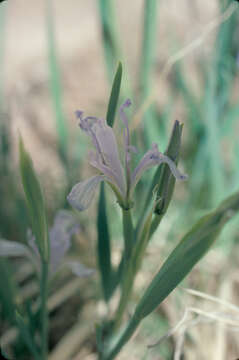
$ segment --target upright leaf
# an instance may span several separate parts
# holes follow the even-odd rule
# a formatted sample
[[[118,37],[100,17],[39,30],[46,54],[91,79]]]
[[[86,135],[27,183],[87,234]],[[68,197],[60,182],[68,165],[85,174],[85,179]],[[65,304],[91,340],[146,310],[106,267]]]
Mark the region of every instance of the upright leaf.
[[[114,272],[112,271],[111,256],[110,236],[109,231],[107,215],[106,210],[106,205],[104,187],[103,182],[101,185],[99,201],[98,208],[97,225],[98,237],[97,247],[98,257],[98,264],[100,272],[103,292],[104,297],[105,301],[108,301],[117,283]],[[122,65],[123,64],[119,63],[114,79],[109,100],[106,119],[108,125],[113,127],[120,91],[122,75]]]
[[[104,189],[104,185],[102,182],[100,190],[100,194],[98,208],[97,224],[98,236],[97,248],[98,254],[98,264],[100,272],[103,292],[104,297],[105,301],[109,300],[111,293],[112,268],[111,261],[111,255],[110,238],[107,219],[105,197]]]
[[[116,111],[119,97],[121,84],[122,76],[122,65],[120,61],[114,78],[114,79],[111,91],[108,107],[107,112],[106,120],[108,125],[112,127],[113,127],[115,116]]]
[[[142,298],[139,302],[134,313],[126,327],[119,336],[106,350],[104,360],[113,360],[122,348],[129,340],[142,320],[159,306],[162,302],[177,286],[191,270],[196,263],[204,256],[211,246],[227,221],[233,217],[239,211],[239,192],[225,200],[216,210],[201,218],[184,237],[172,252],[167,259],[146,290]]]
[[[227,221],[233,217],[239,209],[239,193],[236,193],[224,201],[216,210],[201,218],[184,237],[169,256],[149,286],[136,309],[136,314],[141,318],[143,318],[152,312],[185,277],[190,272],[193,267],[205,254],[211,246]]]
[[[19,143],[20,163],[20,167],[22,182],[26,198],[26,201],[32,226],[32,229],[35,236],[37,245],[42,258],[46,262],[48,261],[49,255],[48,227],[47,222],[47,218],[44,201],[42,190],[30,156],[25,149],[21,137]]]
[[[58,134],[58,148],[60,156],[66,166],[67,164],[67,158],[68,136],[68,132],[67,125],[63,108],[63,102],[62,89],[61,76],[59,66],[57,50],[55,37],[54,30],[54,22],[52,6],[52,0],[46,0],[46,24],[48,52],[48,61],[50,80],[50,87],[53,105],[54,113],[55,111],[56,126]]]

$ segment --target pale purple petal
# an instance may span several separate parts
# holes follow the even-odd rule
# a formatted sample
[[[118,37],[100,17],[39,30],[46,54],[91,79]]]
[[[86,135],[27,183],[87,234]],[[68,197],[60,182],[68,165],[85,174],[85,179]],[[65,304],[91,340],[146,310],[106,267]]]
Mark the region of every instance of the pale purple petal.
[[[137,152],[136,148],[135,147],[130,145],[130,139],[129,126],[129,122],[127,117],[125,113],[125,108],[129,107],[131,104],[131,100],[129,99],[127,99],[120,108],[120,116],[123,123],[125,127],[124,131],[124,135],[125,159],[125,164],[127,173],[127,177],[130,178],[130,164],[131,156],[130,152],[133,151],[133,152]]]
[[[72,214],[72,213],[66,210],[59,210],[54,220],[54,223],[49,233],[50,247],[50,273],[53,274],[56,272],[64,257],[66,253],[69,249],[71,245],[71,236],[79,231],[79,226],[76,219]]]
[[[187,176],[182,174],[177,168],[174,162],[168,157],[159,152],[158,149],[157,144],[153,144],[151,150],[147,151],[136,168],[135,169],[132,175],[131,182],[131,193],[138,182],[145,171],[153,167],[154,166],[159,165],[162,163],[167,163],[172,173],[175,177],[175,178],[180,180],[184,180],[188,177]]]
[[[124,195],[126,192],[126,186],[125,182],[124,171],[120,161],[116,139],[112,128],[108,126],[105,120],[93,117],[89,117],[83,118],[83,111],[78,111],[77,116],[80,120],[80,128],[90,136],[96,151],[95,157],[97,158],[97,161],[94,161],[94,166],[99,169],[100,166],[104,171],[100,170],[107,176],[109,176],[109,172],[111,172],[110,177],[114,184],[118,187],[120,192]]]
[[[132,100],[128,99],[120,106],[120,110],[119,111],[121,119],[124,124],[126,130],[125,139],[125,145],[128,146],[129,146],[130,141],[129,128],[129,122],[127,117],[125,113],[125,108],[130,107],[131,105],[131,101]]]
[[[0,239],[0,257],[16,257],[20,256],[21,257],[23,256],[28,258],[32,263],[36,269],[38,272],[40,268],[40,264],[37,257],[34,252],[32,252],[30,248],[24,244],[18,242],[5,240],[6,239]]]
[[[70,203],[72,207],[80,211],[87,209],[90,205],[94,197],[97,186],[100,182],[104,180],[104,176],[100,175],[98,175],[90,178],[75,185],[72,189],[70,193],[67,197],[68,202]]]
[[[73,274],[80,277],[88,277],[94,274],[95,270],[89,268],[77,261],[68,261],[63,264],[68,267],[69,267]]]
[[[124,172],[119,156],[117,144],[115,136],[112,128],[108,126],[104,120],[101,120],[101,122],[98,122],[93,125],[92,130],[94,133],[98,142],[100,149],[100,153],[99,153],[102,157],[102,163],[106,166],[111,169],[115,175],[115,179],[119,185],[122,192],[125,188],[125,179]]]
[[[119,178],[113,169],[103,163],[99,155],[95,153],[96,154],[91,154],[89,162],[91,166],[92,166],[97,169],[103,174],[104,174],[105,180],[111,183],[116,186],[116,187],[119,191],[122,197],[126,196],[125,195],[125,186],[124,182],[120,181],[123,179],[121,178]]]
[[[23,256],[32,257],[32,254],[29,248],[25,245],[21,243],[13,241],[6,240],[4,239],[0,239],[0,256],[3,257],[14,257]]]

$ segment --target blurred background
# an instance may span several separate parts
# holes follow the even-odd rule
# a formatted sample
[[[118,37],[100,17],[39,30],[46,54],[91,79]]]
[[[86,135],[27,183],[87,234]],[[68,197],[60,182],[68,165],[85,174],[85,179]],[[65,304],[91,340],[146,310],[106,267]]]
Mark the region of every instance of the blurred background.
[[[239,189],[239,146],[238,61],[239,10],[236,2],[231,0],[169,0],[130,0],[46,1],[14,0],[0,3],[0,237],[24,242],[28,221],[18,167],[18,136],[20,132],[32,157],[46,195],[50,224],[57,209],[67,208],[66,197],[72,186],[92,173],[87,160],[89,146],[87,139],[78,127],[75,111],[79,109],[92,116],[105,117],[113,77],[119,60],[123,66],[121,102],[130,97],[133,103],[130,120],[133,139],[141,154],[156,141],[161,152],[165,151],[174,119],[184,123],[180,168],[190,176],[187,182],[176,186],[174,199],[165,218],[149,246],[143,268],[137,279],[135,297],[132,301],[132,307],[145,286],[173,247],[199,216],[212,209],[224,198]],[[143,324],[138,334],[119,355],[119,359],[235,359],[239,357],[238,334],[230,324],[229,306],[222,301],[239,306],[238,257],[239,224],[238,217],[225,228],[216,245],[177,290]],[[95,342],[94,337],[95,317],[102,315],[103,308],[97,275],[93,280],[72,280],[69,274],[58,279],[52,291],[51,329],[50,346],[52,353],[49,359],[94,359]],[[83,262],[95,267],[96,219],[96,202],[89,210],[79,215],[82,233],[75,239],[74,248]],[[1,310],[1,344],[21,360],[25,350],[14,331],[2,288],[0,292]],[[21,270],[15,277],[15,286],[20,286],[23,302],[35,297],[34,282],[31,278],[31,269],[23,262],[12,263],[0,260],[0,269],[8,277],[18,265]],[[116,262],[121,248],[121,225],[119,221],[119,210],[115,201],[109,201],[108,208]],[[147,345],[154,343],[181,319],[187,308],[187,321],[171,336],[150,350]],[[216,301],[187,292],[184,288],[193,288],[216,297]],[[139,187],[138,194],[150,185],[150,171]],[[115,128],[120,140],[120,123],[117,118]],[[110,192],[107,200],[114,200]]]

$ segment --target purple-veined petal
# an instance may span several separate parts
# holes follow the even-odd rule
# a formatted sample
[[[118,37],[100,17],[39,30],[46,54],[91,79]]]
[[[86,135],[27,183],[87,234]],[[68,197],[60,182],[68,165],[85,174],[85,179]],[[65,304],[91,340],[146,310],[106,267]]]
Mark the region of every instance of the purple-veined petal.
[[[68,202],[70,203],[72,207],[80,211],[87,209],[90,205],[94,197],[97,185],[102,181],[104,180],[104,176],[100,175],[96,175],[86,180],[76,184],[72,189],[70,193],[67,197]]]
[[[122,181],[122,178],[119,178],[113,169],[103,163],[99,155],[95,153],[93,155],[92,152],[90,158],[89,162],[91,166],[92,166],[101,172],[104,176],[106,181],[107,181],[114,185],[118,190],[121,196],[124,197],[126,192],[125,185],[124,181]]]
[[[126,193],[126,186],[123,167],[120,161],[116,139],[113,131],[111,127],[109,127],[104,119],[97,118],[93,117],[89,117],[83,118],[83,111],[78,111],[77,116],[80,120],[80,125],[81,129],[89,135],[96,150],[95,159],[90,163],[108,177],[109,176],[112,182],[118,187],[122,195]]]
[[[115,175],[115,179],[119,186],[122,192],[125,188],[125,180],[124,171],[119,157],[118,148],[115,136],[112,128],[106,124],[105,120],[101,120],[93,125],[92,129],[95,135],[100,148],[99,156],[100,154],[103,164],[112,170]]]
[[[132,192],[135,187],[140,179],[144,172],[154,166],[159,165],[162,163],[167,163],[170,168],[171,171],[175,178],[181,180],[185,180],[187,179],[187,175],[182,174],[177,168],[175,164],[170,158],[163,154],[158,151],[158,149],[157,144],[153,144],[151,150],[147,151],[134,171],[131,178],[131,187],[130,191]]]

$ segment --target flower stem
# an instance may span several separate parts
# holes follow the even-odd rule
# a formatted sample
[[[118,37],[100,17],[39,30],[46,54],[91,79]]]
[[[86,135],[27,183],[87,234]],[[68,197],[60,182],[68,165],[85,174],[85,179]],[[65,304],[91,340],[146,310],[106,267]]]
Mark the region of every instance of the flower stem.
[[[123,280],[121,292],[121,296],[118,308],[115,317],[115,329],[119,328],[123,315],[124,311],[126,307],[130,296],[134,278],[134,275],[130,265],[131,263],[131,259],[134,241],[134,230],[131,211],[130,209],[127,210],[123,209],[123,226],[124,240],[125,248],[123,256],[124,265],[123,268]]]
[[[47,360],[48,354],[48,315],[47,306],[48,286],[48,262],[42,261],[42,268],[41,289],[41,329],[42,349],[42,360]]]
[[[132,251],[134,240],[134,231],[133,222],[132,218],[131,209],[122,209],[123,217],[123,232],[124,236],[125,254],[125,260],[127,264]]]
[[[154,201],[151,207],[143,220],[142,224],[142,228],[140,230],[138,234],[136,243],[124,268],[124,273],[122,279],[123,280],[122,285],[122,291],[119,306],[116,313],[114,326],[116,331],[121,323],[123,315],[131,295],[133,288],[135,278],[138,271],[141,265],[144,253],[148,243],[149,237],[149,233],[152,223],[152,217],[155,205]]]

